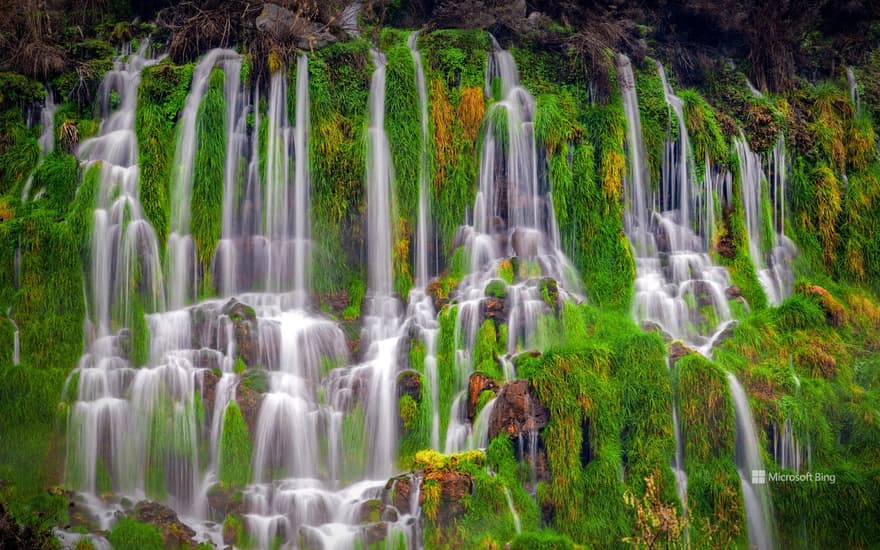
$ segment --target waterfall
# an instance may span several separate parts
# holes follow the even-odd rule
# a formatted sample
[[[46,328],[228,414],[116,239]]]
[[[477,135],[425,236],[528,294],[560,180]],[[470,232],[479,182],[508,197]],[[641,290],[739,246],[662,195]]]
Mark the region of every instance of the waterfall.
[[[98,136],[81,142],[77,155],[89,165],[100,163],[100,180],[93,220],[90,278],[90,306],[97,338],[111,335],[111,316],[126,325],[131,318],[130,299],[135,289],[131,288],[131,276],[137,268],[140,278],[141,296],[148,310],[155,311],[164,307],[165,297],[156,235],[149,221],[144,218],[139,199],[139,182],[138,150],[134,126],[140,71],[157,61],[146,57],[150,42],[144,40],[138,53],[124,52],[102,81],[98,91],[103,119]],[[111,92],[119,93],[119,106],[111,112]]]
[[[846,71],[846,76],[847,84],[852,104],[855,109],[856,118],[861,115],[861,103],[859,90],[855,75],[851,66],[847,66]]]
[[[240,63],[233,60],[228,63],[229,70],[224,83],[224,95],[226,99],[226,154],[224,167],[222,221],[221,233],[214,256],[212,270],[213,278],[220,295],[230,296],[240,289],[243,277],[240,270],[245,261],[239,253],[241,243],[237,242],[240,213],[237,209],[237,192],[240,184],[239,177],[240,163],[247,162],[247,145],[249,137],[247,131],[247,115],[253,111],[255,119],[255,135],[258,135],[258,110],[247,104],[247,90],[242,90],[240,82]],[[256,158],[256,148],[251,151]]]
[[[57,107],[54,101],[52,90],[47,87],[44,103],[40,113],[41,134],[38,140],[39,153],[37,162],[33,170],[26,181],[22,191],[21,202],[27,202],[30,198],[30,194],[33,183],[33,177],[47,155],[53,151],[55,143],[54,126],[54,118]],[[38,193],[38,197],[46,190],[42,189]]]
[[[430,276],[428,264],[428,244],[432,242],[429,198],[430,188],[428,105],[426,83],[421,55],[417,47],[418,32],[412,32],[408,39],[408,44],[414,64],[419,102],[421,136],[419,160],[419,204],[416,241],[415,284],[409,295],[407,317],[418,328],[419,338],[425,346],[424,373],[428,386],[432,409],[430,440],[431,448],[437,449],[440,445],[439,379],[437,368],[437,336],[439,330],[432,298],[426,291]]]
[[[226,130],[228,138],[235,126],[234,115],[239,89],[241,58],[234,50],[213,49],[200,60],[193,73],[190,92],[186,100],[178,132],[171,189],[171,229],[167,243],[167,262],[168,306],[172,309],[181,308],[193,299],[198,290],[199,272],[196,259],[197,251],[190,231],[191,201],[193,188],[195,155],[198,148],[197,124],[200,107],[208,89],[212,72],[219,64],[225,75],[225,97],[227,108]]]
[[[734,140],[740,168],[742,197],[749,240],[749,252],[768,301],[772,304],[778,304],[792,292],[794,279],[791,263],[797,251],[793,242],[784,235],[786,190],[786,159],[784,139],[781,135],[765,163],[759,154],[752,152],[744,135]]]
[[[394,174],[387,137],[384,129],[386,61],[381,52],[373,49],[372,56],[375,67],[371,81],[369,100],[369,134],[366,172],[368,259],[368,308],[364,320],[363,334],[367,343],[366,359],[371,371],[369,393],[366,405],[367,440],[371,442],[368,460],[368,472],[375,478],[390,476],[395,460],[396,420],[396,401],[395,386],[397,349],[401,319],[400,302],[392,295],[393,285],[392,262],[392,235],[391,222],[394,210],[393,183]]]
[[[518,535],[522,532],[520,517],[516,510],[511,496],[507,486],[503,486],[504,491],[506,499],[513,521],[515,527],[515,531]]]
[[[472,429],[464,415],[468,378],[475,368],[472,357],[478,331],[485,320],[483,306],[487,299],[486,289],[492,283],[506,285],[508,337],[507,352],[511,354],[536,344],[534,340],[540,318],[552,310],[541,293],[541,282],[551,278],[556,282],[560,300],[582,300],[579,275],[561,250],[543,148],[534,135],[535,98],[521,85],[515,61],[510,52],[503,50],[493,38],[494,48],[487,59],[486,90],[490,95],[494,79],[500,83],[501,99],[493,104],[486,113],[479,168],[478,185],[471,224],[460,226],[455,242],[466,249],[470,270],[450,297],[459,309],[455,329],[456,364],[458,380],[444,444],[447,454],[464,449]],[[502,265],[512,266],[514,261],[521,266],[510,285],[502,278]]]
[[[646,163],[646,151],[643,140],[633,70],[628,58],[619,54],[617,62],[627,124],[627,145],[628,171],[624,181],[625,201],[624,228],[632,244],[637,270],[633,314],[637,321],[655,323],[673,338],[682,340],[699,347],[711,346],[713,334],[719,333],[732,318],[725,291],[729,284],[729,273],[723,268],[712,264],[706,250],[714,223],[714,196],[728,194],[731,187],[730,174],[716,169],[707,160],[704,180],[698,183],[690,148],[682,100],[676,96],[666,79],[663,67],[658,64],[666,101],[678,123],[678,140],[665,142],[662,166],[662,181],[658,189],[653,189]]]
[[[13,339],[12,362],[13,365],[20,365],[20,334],[18,325],[11,316],[11,307],[7,309],[6,315],[13,328]]]
[[[735,410],[737,432],[736,433],[736,462],[745,501],[749,542],[750,546],[763,550],[775,548],[775,529],[771,497],[765,481],[751,479],[759,472],[765,472],[763,461],[760,454],[757,437],[747,397],[743,388],[733,373],[728,373],[727,377]]]

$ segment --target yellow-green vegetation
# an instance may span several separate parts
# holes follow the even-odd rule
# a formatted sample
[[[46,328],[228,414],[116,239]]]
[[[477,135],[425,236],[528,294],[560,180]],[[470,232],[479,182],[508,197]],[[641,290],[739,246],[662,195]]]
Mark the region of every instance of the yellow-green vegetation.
[[[509,495],[524,530],[536,530],[539,525],[539,512],[536,503],[524,489],[520,477],[520,469],[514,457],[512,444],[507,438],[495,438],[486,451],[471,451],[450,455],[444,455],[432,450],[421,451],[415,455],[413,468],[424,476],[421,489],[424,499],[423,510],[425,514],[425,542],[435,548],[489,548],[502,547],[516,536],[515,525],[505,491]],[[458,511],[449,516],[449,509]]]
[[[678,360],[675,365],[676,386],[684,444],[684,467],[688,477],[687,493],[688,513],[693,537],[697,540],[705,540],[709,546],[725,547],[733,543],[742,544],[747,540],[745,525],[745,510],[743,505],[739,478],[734,463],[736,433],[734,411],[725,374],[718,365],[698,354],[691,353]]]
[[[773,497],[782,545],[796,544],[803,536],[795,518],[806,518],[808,537],[826,545],[839,540],[856,546],[865,544],[878,536],[876,523],[851,520],[871,516],[880,510],[880,502],[876,499],[878,451],[880,440],[875,414],[879,396],[880,364],[871,350],[880,339],[880,311],[876,299],[863,291],[823,281],[831,291],[803,280],[793,295],[780,306],[751,315],[734,330],[733,337],[716,350],[717,363],[737,373],[751,397],[752,412],[758,427],[766,427],[791,421],[797,441],[810,444],[811,471],[835,474],[836,483],[773,484]],[[762,448],[770,448],[766,429],[758,429]],[[850,514],[838,520],[837,508],[845,500]],[[768,469],[778,471],[781,467],[770,460]],[[682,419],[689,413],[682,406]],[[705,387],[706,380],[696,384]]]
[[[330,292],[342,290],[361,275],[351,267],[359,265],[361,248],[365,241],[363,217],[365,211],[363,181],[365,170],[365,150],[367,122],[367,105],[372,65],[369,56],[370,44],[362,39],[336,44],[316,51],[309,57],[311,115],[310,154],[312,169],[311,213],[312,233],[315,241],[312,253],[312,282],[316,292]]]
[[[450,30],[438,30],[419,36],[418,44],[423,58],[429,101],[429,132],[432,137],[433,197],[432,209],[444,257],[451,251],[455,231],[464,219],[465,210],[473,204],[477,182],[478,160],[477,148],[478,136],[486,108],[483,89],[486,53],[490,48],[488,33],[477,30],[460,31]]]

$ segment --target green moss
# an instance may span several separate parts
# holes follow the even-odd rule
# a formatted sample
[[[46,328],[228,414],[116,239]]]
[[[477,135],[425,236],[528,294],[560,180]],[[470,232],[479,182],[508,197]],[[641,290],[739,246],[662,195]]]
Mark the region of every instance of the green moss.
[[[395,227],[394,265],[395,271],[395,291],[402,296],[407,296],[412,283],[409,256],[414,227],[417,222],[422,134],[418,92],[416,86],[415,68],[407,40],[409,32],[383,29],[381,40],[387,58],[386,81],[385,124],[394,168],[397,214],[398,218]]]
[[[353,481],[359,479],[364,469],[368,446],[365,437],[365,417],[362,404],[358,404],[355,408],[351,410],[344,416],[342,424],[342,437],[344,453],[341,478],[346,481]]]
[[[20,111],[10,111],[0,112],[0,134],[3,138],[0,142],[0,195],[12,195],[19,196],[25,181],[35,167],[39,156],[38,137],[38,128],[27,128]]]
[[[133,310],[131,322],[129,326],[131,337],[131,350],[130,359],[133,366],[137,367],[147,365],[150,359],[150,346],[151,336],[148,324],[145,317],[142,304],[139,299],[136,297],[131,300]]]
[[[13,304],[13,314],[21,329],[21,362],[40,368],[53,368],[70,369],[75,366],[83,348],[82,321],[85,316],[82,269],[80,263],[79,244],[68,224],[57,223],[51,212],[36,210],[29,217],[19,220],[18,235],[21,246],[21,288]],[[47,334],[52,334],[53,345],[45,346]]]
[[[251,445],[250,434],[239,407],[235,401],[230,401],[224,414],[222,434],[219,444],[219,479],[223,485],[235,487],[243,487],[249,483],[251,474],[250,464],[251,460]]]
[[[140,201],[146,218],[150,220],[157,234],[160,245],[164,245],[169,230],[170,214],[169,184],[175,149],[175,130],[179,115],[184,106],[192,75],[193,65],[174,66],[168,60],[143,70],[139,87],[135,126],[141,163],[140,178]]]
[[[223,188],[222,182],[224,177],[226,147],[224,82],[225,74],[217,68],[211,74],[209,86],[198,111],[196,133],[198,145],[194,160],[191,205],[191,230],[205,282],[200,292],[213,294],[213,289],[208,288],[207,280],[211,270],[211,263],[221,231],[222,218]]]
[[[507,285],[504,281],[496,279],[492,279],[486,287],[484,292],[486,296],[489,296],[502,299],[507,296]]]
[[[14,485],[10,499],[15,502],[25,503],[29,498],[42,494],[42,488],[59,482],[61,468],[56,465],[59,451],[63,456],[63,443],[59,444],[56,428],[64,426],[57,424],[61,394],[66,374],[65,369],[55,368],[40,369],[25,365],[0,367],[0,432],[7,441],[16,441],[15,445],[5,445],[0,448],[0,478]]]
[[[675,366],[684,442],[685,469],[688,476],[688,488],[687,495],[693,536],[698,539],[706,534],[710,527],[717,528],[716,536],[723,540],[729,539],[741,541],[745,539],[745,511],[743,506],[739,479],[733,460],[735,453],[735,429],[734,412],[725,375],[715,364],[697,354],[690,354],[679,359]]]
[[[441,449],[443,446],[449,421],[450,412],[456,389],[461,382],[459,370],[456,361],[455,330],[458,308],[446,306],[439,314],[438,319],[440,325],[438,338],[437,361],[439,386],[438,391],[438,408],[440,416],[440,427]]]
[[[421,395],[418,401],[411,396],[406,394],[400,397],[398,401],[398,409],[401,425],[401,435],[398,441],[398,465],[404,468],[409,467],[412,463],[417,452],[430,446],[430,433],[432,421],[432,408],[428,391],[426,378],[420,376]]]
[[[363,181],[365,170],[365,140],[367,124],[367,109],[371,70],[369,55],[370,44],[362,39],[332,45],[314,52],[309,59],[311,116],[310,155],[312,166],[312,203],[311,208],[312,232],[315,242],[312,257],[312,284],[316,292],[334,292],[342,289],[358,276],[350,267],[359,264],[361,250],[364,244],[363,215],[365,211]]]
[[[166,547],[163,542],[162,536],[158,528],[150,524],[143,523],[127,517],[119,520],[109,533],[108,538],[114,549],[119,550],[162,550]]]
[[[572,550],[574,546],[570,539],[564,536],[555,533],[551,531],[545,531],[541,532],[526,532],[519,535],[513,540],[510,546],[511,550]]]

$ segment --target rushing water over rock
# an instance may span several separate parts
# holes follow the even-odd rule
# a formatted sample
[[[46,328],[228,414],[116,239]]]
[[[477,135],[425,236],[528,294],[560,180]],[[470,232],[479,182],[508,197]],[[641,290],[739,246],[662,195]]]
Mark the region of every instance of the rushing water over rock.
[[[428,254],[429,244],[431,240],[430,179],[428,113],[428,101],[426,84],[421,55],[417,47],[418,33],[414,31],[409,37],[408,42],[415,70],[419,105],[421,137],[419,160],[419,203],[416,239],[415,270],[415,287],[409,292],[407,318],[419,331],[418,339],[425,347],[423,370],[429,389],[429,394],[432,410],[430,437],[431,448],[438,449],[440,444],[439,379],[437,367],[437,345],[438,325],[433,300],[426,290],[430,277]]]
[[[478,332],[485,321],[507,322],[506,352],[511,354],[521,349],[534,346],[539,319],[552,311],[564,300],[579,300],[581,291],[578,274],[561,250],[549,182],[543,167],[545,160],[542,144],[536,142],[534,131],[535,100],[520,83],[515,61],[509,52],[496,44],[487,64],[486,89],[492,91],[492,81],[497,79],[501,96],[486,112],[484,136],[480,153],[479,179],[472,224],[461,226],[455,242],[467,252],[469,271],[451,297],[458,308],[455,331],[456,363],[459,383],[452,406],[444,447],[447,453],[459,451],[467,446],[472,429],[464,414],[468,377],[475,368],[473,354]],[[493,319],[486,314],[490,307],[495,308],[504,318]],[[472,445],[480,438],[470,438]]]
[[[741,483],[746,509],[749,542],[750,546],[763,550],[775,548],[775,528],[772,503],[767,485],[764,481],[753,482],[752,478],[758,472],[765,472],[764,466],[747,397],[744,390],[734,374],[728,373],[727,377],[734,406],[736,419],[736,464]]]
[[[225,75],[225,96],[227,108],[227,118],[226,122],[227,142],[231,140],[235,125],[235,107],[240,86],[241,57],[233,50],[215,49],[206,54],[200,61],[194,71],[190,90],[181,118],[174,161],[175,170],[171,190],[171,231],[168,237],[167,267],[168,307],[172,309],[181,308],[192,301],[198,289],[200,276],[197,261],[196,245],[190,232],[191,204],[194,180],[194,166],[198,145],[198,118],[203,99],[207,93],[213,70],[219,65]]]
[[[724,328],[732,317],[725,293],[730,282],[726,269],[712,264],[707,252],[714,220],[714,194],[729,197],[730,175],[714,168],[707,160],[704,181],[698,185],[684,118],[682,100],[676,96],[666,80],[662,66],[658,66],[664,87],[665,97],[678,125],[678,140],[666,142],[662,166],[662,182],[656,191],[652,188],[641,129],[634,75],[629,59],[621,55],[618,59],[619,76],[627,123],[628,174],[624,181],[626,201],[624,219],[625,230],[632,244],[637,268],[635,287],[634,314],[637,320],[655,323],[673,338],[680,339],[697,346],[711,344],[711,336]]]
[[[742,198],[749,240],[749,252],[768,300],[772,304],[778,304],[792,292],[794,280],[792,261],[797,252],[794,243],[784,235],[787,173],[784,139],[781,135],[765,163],[759,154],[752,152],[745,137],[741,136],[734,140],[740,167]]]
[[[54,125],[54,118],[57,107],[54,101],[53,93],[51,89],[47,88],[43,107],[40,112],[40,116],[41,134],[38,140],[39,154],[36,166],[24,184],[21,199],[22,202],[27,202],[30,198],[34,175],[42,163],[46,156],[52,153],[55,144]],[[45,190],[42,189],[38,191],[36,198],[42,195]]]

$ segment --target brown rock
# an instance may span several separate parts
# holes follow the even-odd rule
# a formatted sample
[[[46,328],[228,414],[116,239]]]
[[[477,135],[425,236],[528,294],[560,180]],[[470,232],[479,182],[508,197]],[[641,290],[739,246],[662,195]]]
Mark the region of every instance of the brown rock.
[[[160,530],[166,548],[194,549],[199,545],[192,539],[197,533],[180,521],[176,513],[164,505],[150,501],[141,501],[135,507],[135,516],[138,521],[152,524]]]
[[[734,285],[726,288],[725,294],[728,300],[732,300],[741,297],[742,293],[740,287]]]
[[[506,301],[507,300],[495,297],[487,297],[482,303],[482,315],[484,319],[493,319],[498,324],[506,321],[508,314]]]
[[[692,353],[695,353],[693,349],[690,348],[678,340],[669,345],[669,355],[670,365],[674,365],[680,358]]]
[[[236,393],[236,401],[241,411],[250,433],[256,434],[259,411],[262,399],[262,395],[252,388],[244,384],[239,384]]]
[[[231,514],[238,515],[242,515],[245,511],[241,491],[225,488],[219,484],[215,484],[209,491],[207,496],[211,518],[215,521],[222,522],[226,516]]]
[[[468,392],[468,403],[467,414],[468,420],[472,422],[477,412],[476,410],[479,398],[483,391],[491,390],[497,393],[499,388],[497,384],[491,377],[479,372],[474,372],[469,379]]]
[[[489,424],[489,440],[502,433],[506,434],[511,437],[527,436],[529,432],[536,432],[546,426],[549,421],[549,412],[535,395],[533,390],[527,380],[517,380],[504,384],[496,399]]]
[[[439,485],[439,499],[436,510],[436,516],[432,518],[437,526],[441,527],[450,525],[456,520],[463,516],[466,511],[465,503],[463,501],[466,496],[470,496],[473,488],[473,478],[467,473],[452,471],[447,472],[434,472],[427,475],[426,480],[436,481]],[[424,505],[426,496],[423,490],[420,495],[420,505]]]
[[[420,402],[421,398],[421,379],[419,374],[413,370],[407,369],[398,374],[397,379],[398,399],[404,395],[408,395],[413,398],[416,402]]]

